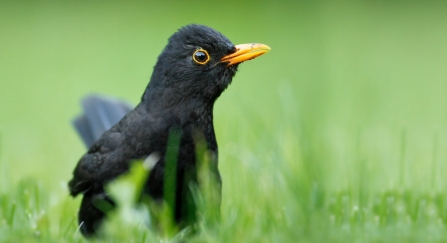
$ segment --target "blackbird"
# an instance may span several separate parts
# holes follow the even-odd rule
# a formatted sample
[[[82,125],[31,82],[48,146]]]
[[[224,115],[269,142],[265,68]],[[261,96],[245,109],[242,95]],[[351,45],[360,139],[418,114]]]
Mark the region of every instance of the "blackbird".
[[[196,142],[194,135],[196,131],[201,131],[206,149],[213,154],[213,165],[219,179],[217,164],[218,147],[213,126],[213,107],[216,100],[232,81],[240,63],[257,57],[271,50],[267,45],[257,43],[236,45],[219,32],[207,26],[192,24],[181,28],[170,37],[166,46],[159,56],[151,77],[140,102],[133,110],[123,103],[95,96],[89,97],[83,103],[85,111],[75,122],[75,126],[89,147],[88,152],[81,157],[73,173],[73,177],[69,183],[70,194],[74,197],[83,193],[83,199],[78,213],[80,229],[85,237],[94,235],[107,214],[105,210],[98,208],[98,201],[104,201],[112,205],[116,205],[104,190],[105,185],[127,171],[132,161],[145,158],[152,154],[157,154],[159,159],[151,170],[143,192],[156,201],[163,200],[163,192],[165,176],[166,152],[169,146],[168,141],[171,133],[175,132],[179,137],[176,178],[175,203],[173,210],[174,221],[179,225],[188,221],[187,215],[195,214],[190,207],[184,205],[192,204],[188,184],[197,182],[197,176],[188,176],[187,173],[196,173]]]

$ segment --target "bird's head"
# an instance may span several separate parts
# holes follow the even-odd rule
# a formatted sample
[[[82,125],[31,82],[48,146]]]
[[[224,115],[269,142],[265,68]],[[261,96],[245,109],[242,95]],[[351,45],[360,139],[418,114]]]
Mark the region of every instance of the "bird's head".
[[[265,45],[256,43],[252,44],[235,45],[227,38],[219,32],[207,26],[193,24],[184,27],[180,29],[170,37],[167,45],[159,56],[143,100],[148,96],[154,96],[151,100],[158,99],[162,99],[165,105],[175,105],[181,102],[190,102],[190,99],[201,100],[209,103],[213,103],[227,87],[230,84],[239,64],[268,52],[271,49]]]

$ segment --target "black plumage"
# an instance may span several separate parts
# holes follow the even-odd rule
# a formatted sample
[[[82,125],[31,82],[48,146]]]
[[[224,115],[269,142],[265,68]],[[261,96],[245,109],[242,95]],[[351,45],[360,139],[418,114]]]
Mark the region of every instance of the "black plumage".
[[[73,122],[74,126],[83,140],[85,145],[89,148],[104,132],[108,130],[134,108],[127,102],[110,97],[106,97],[101,95],[89,95],[82,100],[83,114],[77,117]]]
[[[176,196],[174,212],[175,222],[181,225],[190,223],[187,215],[195,215],[191,208],[184,206],[192,203],[187,184],[196,182],[196,145],[194,135],[199,131],[204,139],[207,148],[215,157],[214,170],[218,179],[217,160],[218,149],[213,124],[213,106],[215,101],[231,82],[239,63],[257,57],[271,49],[267,46],[260,44],[245,44],[236,46],[218,31],[202,25],[189,25],[180,29],[169,38],[168,43],[158,58],[149,83],[139,103],[133,110],[129,111],[129,107],[120,102],[106,101],[93,97],[87,98],[84,102],[84,113],[74,123],[87,145],[96,140],[78,163],[73,173],[73,178],[68,185],[72,196],[84,194],[79,214],[80,231],[87,236],[94,234],[106,214],[105,208],[98,209],[98,201],[114,206],[114,202],[108,197],[104,190],[104,185],[128,170],[131,161],[144,158],[156,152],[160,158],[150,173],[144,192],[156,200],[162,200],[165,171],[165,161],[168,139],[172,133],[177,133],[180,139],[177,153]],[[126,113],[126,115],[108,130],[104,132],[111,124]],[[99,111],[107,114],[95,114]]]

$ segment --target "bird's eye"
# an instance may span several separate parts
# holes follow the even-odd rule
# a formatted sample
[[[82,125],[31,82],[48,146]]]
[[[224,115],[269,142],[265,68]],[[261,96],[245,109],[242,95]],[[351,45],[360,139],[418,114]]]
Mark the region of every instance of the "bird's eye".
[[[195,51],[193,55],[193,60],[197,63],[203,65],[207,63],[210,59],[210,57],[207,51],[203,49],[199,49]]]

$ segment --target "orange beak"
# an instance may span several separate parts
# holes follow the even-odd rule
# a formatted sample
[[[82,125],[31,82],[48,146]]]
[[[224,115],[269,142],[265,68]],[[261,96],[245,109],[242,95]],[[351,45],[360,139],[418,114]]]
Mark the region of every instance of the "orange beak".
[[[256,43],[253,43],[249,44],[244,44],[236,45],[236,52],[233,53],[225,56],[221,59],[221,62],[227,62],[229,66],[253,59],[270,51],[272,49],[268,46],[263,44]]]

